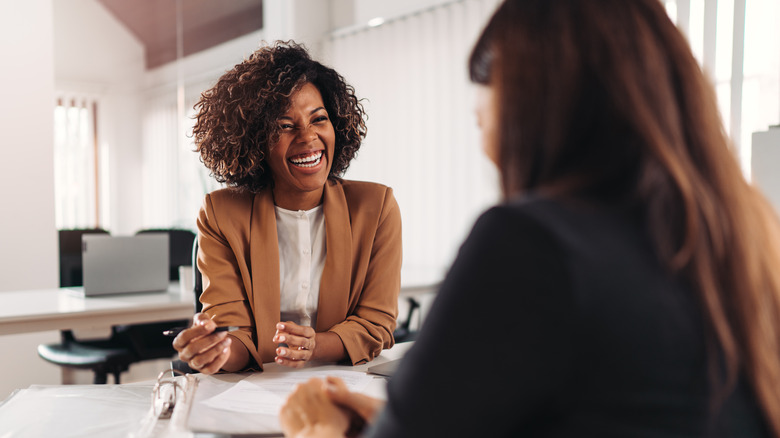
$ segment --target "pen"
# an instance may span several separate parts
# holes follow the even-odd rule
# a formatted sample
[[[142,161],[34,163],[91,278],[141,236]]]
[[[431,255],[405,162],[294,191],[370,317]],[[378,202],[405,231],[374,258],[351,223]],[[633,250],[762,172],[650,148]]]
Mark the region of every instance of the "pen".
[[[190,327],[176,327],[169,329],[162,332],[163,335],[173,337],[178,335],[182,331]],[[218,326],[213,332],[222,332],[226,331],[229,332],[234,331],[240,328],[237,326]]]

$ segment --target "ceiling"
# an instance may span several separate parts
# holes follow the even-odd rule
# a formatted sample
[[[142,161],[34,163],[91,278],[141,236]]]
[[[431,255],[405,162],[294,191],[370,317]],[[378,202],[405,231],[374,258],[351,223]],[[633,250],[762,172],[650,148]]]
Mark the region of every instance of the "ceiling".
[[[146,60],[146,68],[150,69],[175,60],[177,56],[177,3],[181,5],[181,11],[183,34],[183,57],[196,53],[262,28],[262,0],[125,0],[98,0],[105,8],[127,27],[145,46]]]

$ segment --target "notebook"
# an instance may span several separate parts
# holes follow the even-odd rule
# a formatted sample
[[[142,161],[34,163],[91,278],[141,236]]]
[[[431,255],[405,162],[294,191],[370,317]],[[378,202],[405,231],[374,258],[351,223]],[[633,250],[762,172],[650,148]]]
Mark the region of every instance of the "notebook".
[[[169,286],[169,236],[163,232],[159,234],[146,234],[131,236],[113,236],[97,234],[86,234],[82,236],[83,295],[89,296],[145,292],[166,292]]]

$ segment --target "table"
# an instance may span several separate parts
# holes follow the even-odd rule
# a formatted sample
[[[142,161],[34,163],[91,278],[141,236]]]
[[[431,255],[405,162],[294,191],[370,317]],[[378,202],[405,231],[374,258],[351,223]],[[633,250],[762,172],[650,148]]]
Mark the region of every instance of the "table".
[[[126,437],[138,431],[140,423],[147,417],[151,404],[150,396],[154,381],[116,385],[71,385],[33,386],[17,393],[0,405],[0,422],[12,436],[19,438],[46,436],[94,438]],[[330,364],[314,367],[309,369],[365,371],[371,366],[401,358],[413,343],[402,343],[384,351],[370,363],[357,366],[335,365]],[[149,436],[164,438],[221,437],[221,435],[196,434],[176,428],[167,428],[165,423],[157,424]],[[386,380],[378,377],[363,393],[384,399]],[[265,373],[280,373],[290,370],[273,363],[264,364]],[[244,374],[225,374],[218,376],[226,381],[237,382],[248,376]],[[220,420],[229,421],[229,412],[225,411]]]
[[[71,329],[92,329],[116,325],[131,324],[191,318],[194,313],[194,296],[189,293],[181,293],[179,283],[172,283],[167,292],[127,294],[84,298],[71,288],[59,288],[0,292],[0,300],[3,304],[0,308],[0,335]]]

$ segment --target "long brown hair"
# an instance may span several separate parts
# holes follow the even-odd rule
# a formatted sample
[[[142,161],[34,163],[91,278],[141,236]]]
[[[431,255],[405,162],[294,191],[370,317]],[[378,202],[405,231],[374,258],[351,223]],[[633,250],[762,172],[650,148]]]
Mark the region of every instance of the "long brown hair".
[[[641,213],[660,260],[698,293],[707,324],[709,355],[717,405],[731,391],[741,373],[748,379],[772,431],[780,437],[780,233],[775,214],[761,194],[745,180],[722,127],[713,88],[698,66],[683,35],[676,29],[658,0],[507,0],[496,12],[473,50],[470,66],[473,81],[491,84],[497,97],[499,164],[506,198],[532,189],[556,196],[582,196],[629,206]]]

